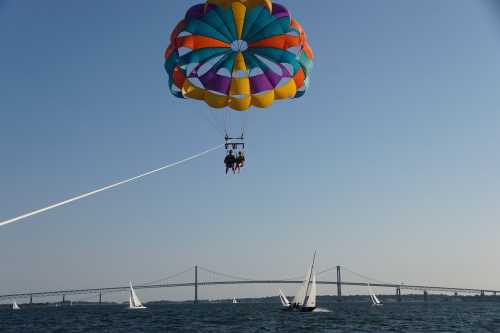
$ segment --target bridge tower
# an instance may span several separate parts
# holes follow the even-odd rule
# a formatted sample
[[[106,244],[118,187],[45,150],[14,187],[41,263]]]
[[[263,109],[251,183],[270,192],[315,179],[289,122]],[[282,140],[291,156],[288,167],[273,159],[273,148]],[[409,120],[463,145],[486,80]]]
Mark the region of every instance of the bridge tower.
[[[194,285],[194,304],[198,304],[198,267],[196,264],[195,268]]]
[[[402,297],[401,296],[401,288],[399,287],[397,287],[396,290],[397,301],[400,302],[401,302]]]
[[[62,305],[65,305],[65,295],[63,295],[62,298]]]
[[[337,266],[337,292],[338,300],[339,302],[342,295],[342,290],[341,285],[342,287],[341,276],[341,266]]]
[[[424,302],[427,302],[428,300],[428,294],[427,290],[424,290]]]
[[[30,298],[29,304],[32,305],[33,303],[33,296],[31,293]]]
[[[98,302],[100,306],[102,303],[102,292],[99,292],[98,298]]]

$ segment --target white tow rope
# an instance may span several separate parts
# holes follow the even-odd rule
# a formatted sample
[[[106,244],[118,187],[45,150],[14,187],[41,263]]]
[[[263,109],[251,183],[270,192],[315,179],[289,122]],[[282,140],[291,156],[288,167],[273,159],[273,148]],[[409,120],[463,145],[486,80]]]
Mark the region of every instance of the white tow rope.
[[[159,168],[139,175],[104,187],[95,190],[63,201],[49,206],[44,208],[39,209],[19,216],[11,219],[0,222],[0,227],[17,222],[24,219],[34,216],[53,209],[79,200],[99,193],[128,183],[162,171],[169,168],[179,165],[192,160],[203,156],[224,146],[224,144],[222,144],[192,156],[184,159],[164,166]]]

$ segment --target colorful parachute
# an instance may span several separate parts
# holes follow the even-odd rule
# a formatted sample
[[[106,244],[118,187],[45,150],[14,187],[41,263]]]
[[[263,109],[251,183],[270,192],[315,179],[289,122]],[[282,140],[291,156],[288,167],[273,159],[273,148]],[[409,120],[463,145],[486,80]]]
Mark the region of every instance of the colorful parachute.
[[[230,107],[235,110],[244,111],[252,106],[266,108],[276,100],[301,97],[307,90],[309,83],[309,75],[313,65],[313,53],[308,43],[306,35],[301,26],[284,6],[274,3],[269,0],[209,0],[202,4],[196,5],[190,8],[185,17],[176,27],[171,35],[171,43],[165,53],[165,68],[168,74],[170,90],[175,97],[203,100],[210,106],[216,108]]]

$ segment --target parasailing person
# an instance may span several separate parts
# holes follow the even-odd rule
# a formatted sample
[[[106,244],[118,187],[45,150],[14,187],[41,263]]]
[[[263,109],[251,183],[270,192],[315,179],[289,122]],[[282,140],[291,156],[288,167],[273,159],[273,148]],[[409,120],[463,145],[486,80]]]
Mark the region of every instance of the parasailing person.
[[[275,100],[287,100],[302,97],[308,89],[314,56],[302,26],[296,21],[286,7],[268,0],[208,0],[205,2],[191,7],[171,33],[170,43],[165,52],[165,69],[168,75],[170,92],[177,98],[204,101],[208,106],[210,122],[221,134],[234,132],[231,127],[231,117],[238,115],[244,118],[251,106],[268,110]],[[238,171],[244,166],[245,156],[243,152],[244,142],[228,140],[226,135],[226,151],[242,149],[235,158],[239,158],[240,163],[233,164]]]

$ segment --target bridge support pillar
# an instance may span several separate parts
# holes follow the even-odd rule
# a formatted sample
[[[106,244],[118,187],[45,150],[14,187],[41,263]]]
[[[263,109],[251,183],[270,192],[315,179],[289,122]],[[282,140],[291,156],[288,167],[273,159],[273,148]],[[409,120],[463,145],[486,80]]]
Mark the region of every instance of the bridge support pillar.
[[[337,266],[337,292],[338,300],[339,302],[342,295],[342,288],[341,271],[341,266]]]
[[[497,296],[497,292],[495,290],[493,293],[493,296]]]
[[[194,280],[195,278],[194,285],[194,304],[198,304],[198,267],[196,264],[195,269],[195,273]]]
[[[98,304],[102,304],[102,293],[100,292],[98,296]]]
[[[424,290],[424,302],[427,302],[428,300],[428,294],[427,290]]]
[[[455,291],[454,296],[458,296],[458,292],[456,292]]]
[[[400,302],[401,302],[402,298],[401,300],[401,290],[398,286],[398,288],[396,288],[396,293],[397,301]]]
[[[62,305],[66,304],[65,303],[65,295],[63,295],[62,298]]]
[[[483,297],[485,296],[485,294],[484,290],[481,290],[480,296]]]
[[[30,297],[29,304],[32,305],[33,303],[33,295],[30,295]]]

